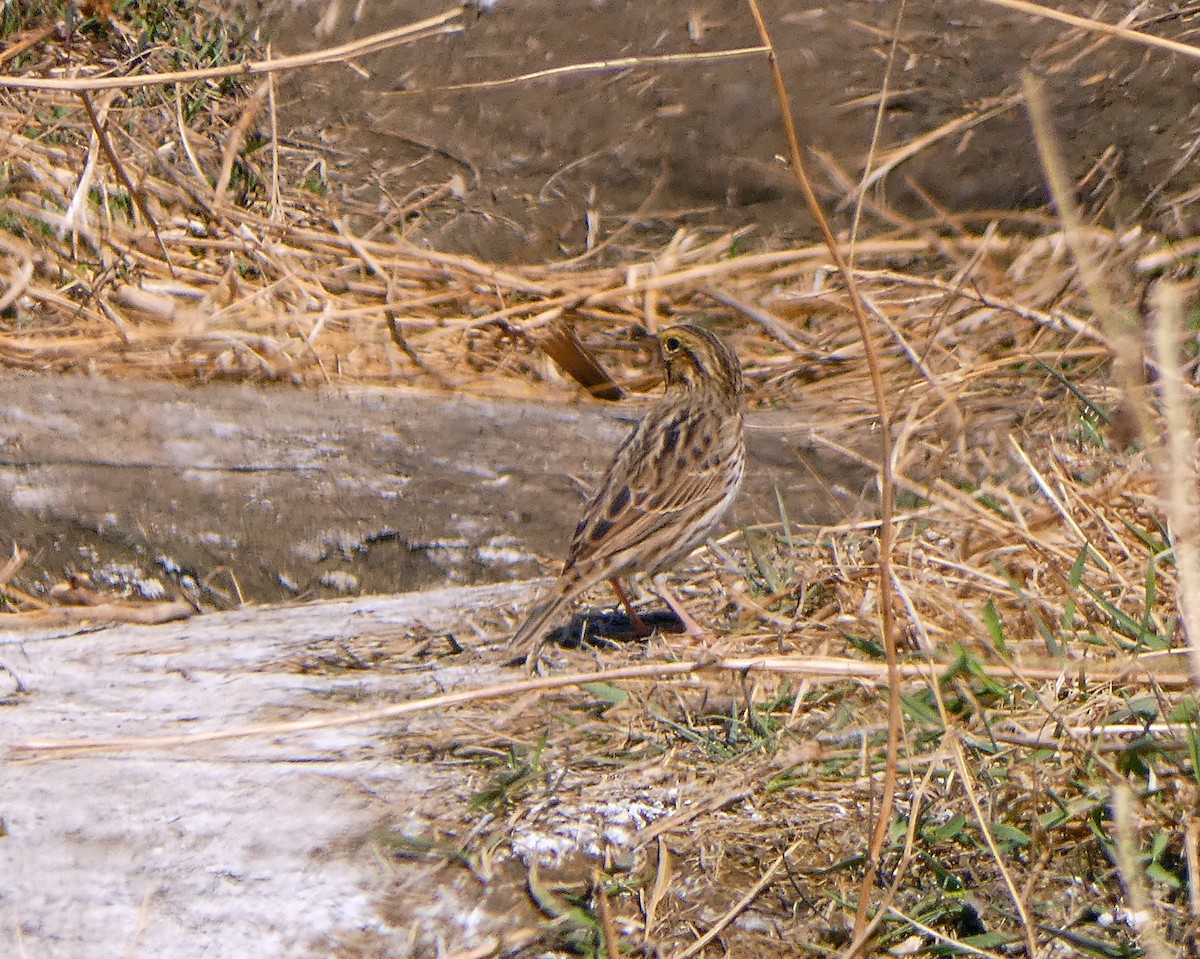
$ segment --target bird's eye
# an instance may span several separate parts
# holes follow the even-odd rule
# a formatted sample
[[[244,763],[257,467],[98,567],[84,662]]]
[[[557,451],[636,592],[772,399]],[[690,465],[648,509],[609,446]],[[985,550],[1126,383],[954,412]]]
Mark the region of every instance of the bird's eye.
[[[664,342],[664,347],[669,352],[674,352],[680,350],[682,345],[680,339],[675,336],[670,336]]]

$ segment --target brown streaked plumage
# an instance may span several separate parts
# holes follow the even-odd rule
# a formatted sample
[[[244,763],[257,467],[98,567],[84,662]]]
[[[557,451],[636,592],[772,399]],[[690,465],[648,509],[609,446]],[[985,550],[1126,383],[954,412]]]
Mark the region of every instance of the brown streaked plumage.
[[[544,634],[574,600],[597,583],[640,572],[660,574],[688,556],[715,527],[736,496],[744,473],[743,415],[745,404],[741,367],[735,354],[712,333],[689,324],[663,329],[656,337],[666,373],[666,393],[622,443],[577,526],[564,568],[548,599],[532,613],[512,640],[513,648],[527,652],[527,664],[534,665]],[[699,628],[657,580],[660,592],[694,634]]]

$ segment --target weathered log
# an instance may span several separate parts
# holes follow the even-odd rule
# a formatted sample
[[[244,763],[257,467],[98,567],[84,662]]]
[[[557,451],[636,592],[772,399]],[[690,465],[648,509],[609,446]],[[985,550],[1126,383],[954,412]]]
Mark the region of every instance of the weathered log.
[[[634,404],[592,404],[564,407],[396,390],[298,392],[223,385],[201,386],[7,374],[0,426],[0,535],[31,552],[27,570],[40,570],[40,581],[21,581],[31,591],[76,571],[152,600],[172,592],[171,581],[200,584],[199,601],[217,605],[352,593],[388,593],[450,583],[475,583],[516,578],[544,571],[539,559],[559,560],[564,553],[587,485],[595,480],[638,411]],[[795,415],[751,417],[749,478],[731,524],[778,520],[777,487],[791,522],[822,524],[844,520],[856,508],[870,477],[831,454],[811,449]]]
[[[124,625],[84,632],[45,629],[0,632],[0,761],[5,765],[0,781],[0,955],[78,959],[99,955],[281,959],[339,954],[406,955],[414,929],[423,942],[476,943],[489,932],[515,925],[507,909],[483,910],[470,875],[445,875],[439,863],[388,859],[378,829],[426,835],[456,809],[465,809],[471,783],[453,766],[400,757],[388,731],[421,730],[444,721],[437,713],[287,736],[254,736],[188,747],[27,753],[19,747],[53,740],[133,738],[242,729],[267,721],[316,717],[360,704],[410,700],[466,684],[483,685],[496,662],[467,650],[455,659],[472,668],[424,672],[354,668],[400,632],[459,626],[470,610],[517,602],[529,584],[506,584],[387,598],[373,597],[240,610],[154,627]],[[419,888],[395,902],[397,887],[407,880]],[[454,919],[456,905],[460,916],[474,915],[473,929]]]

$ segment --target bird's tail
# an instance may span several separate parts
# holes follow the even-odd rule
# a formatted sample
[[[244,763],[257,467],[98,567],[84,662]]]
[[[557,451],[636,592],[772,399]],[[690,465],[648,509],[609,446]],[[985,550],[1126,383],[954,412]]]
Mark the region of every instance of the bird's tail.
[[[526,654],[527,665],[533,665],[545,634],[563,612],[567,602],[561,595],[557,595],[535,609],[514,636],[510,643],[510,648],[517,652]]]
[[[574,600],[589,587],[590,583],[576,578],[565,583],[561,580],[553,586],[551,595],[531,613],[510,642],[510,648],[516,652],[525,654],[527,666],[532,669],[536,664],[538,655],[545,635]]]

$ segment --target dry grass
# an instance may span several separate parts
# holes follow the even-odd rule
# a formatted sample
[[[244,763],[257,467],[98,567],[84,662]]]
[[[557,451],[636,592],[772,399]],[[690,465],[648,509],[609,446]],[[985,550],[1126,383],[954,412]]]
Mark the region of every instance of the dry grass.
[[[897,506],[891,565],[903,660],[937,668],[937,682],[905,678],[900,790],[881,870],[868,949],[1009,954],[1034,941],[1043,955],[1196,955],[1200,744],[1180,622],[1178,576],[1154,450],[1164,426],[1153,390],[1146,391],[1150,441],[1115,380],[1113,335],[1099,323],[1076,264],[1086,261],[1112,307],[1140,330],[1150,279],[1173,269],[1168,331],[1154,361],[1138,339],[1136,368],[1160,369],[1182,350],[1183,376],[1168,376],[1172,417],[1175,530],[1193,501],[1194,291],[1167,244],[1147,232],[1083,224],[1068,235],[1049,214],[912,221],[847,245],[890,404]],[[754,404],[787,408],[824,443],[864,457],[877,418],[847,291],[824,246],[750,251],[736,235],[701,241],[684,233],[650,256],[609,248],[605,262],[499,267],[410,245],[399,224],[453,186],[435,185],[390,221],[365,230],[324,197],[323,157],[252,133],[271,128],[270,91],[229,79],[76,98],[39,90],[1,92],[0,359],[12,367],[128,376],[287,382],[394,383],[565,400],[578,394],[538,346],[566,325],[619,383],[639,365],[628,343],[632,328],[701,316],[718,327],[742,355]],[[616,938],[682,956],[707,929],[735,955],[834,955],[847,944],[881,779],[887,697],[874,678],[795,677],[766,659],[838,656],[876,664],[880,658],[877,529],[870,521],[817,531],[791,519],[765,526],[747,550],[739,538],[690,583],[719,629],[718,650],[768,663],[762,670],[716,669],[669,680],[614,678],[516,704],[497,721],[494,706],[439,704],[456,733],[426,747],[491,777],[476,797],[480,820],[446,822],[456,859],[485,873],[480,860],[572,818],[609,817],[596,797],[647,810],[630,858],[568,860],[554,876],[528,875],[533,899],[558,920],[518,940],[592,956]],[[77,34],[79,62],[124,65],[127,37],[117,28]],[[6,68],[46,75],[59,64],[52,47],[34,42]],[[612,653],[605,665],[670,653],[655,644],[645,653]],[[159,47],[139,68],[176,70]],[[195,60],[227,55],[219,35]],[[419,643],[405,661],[429,660]]]

